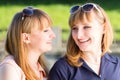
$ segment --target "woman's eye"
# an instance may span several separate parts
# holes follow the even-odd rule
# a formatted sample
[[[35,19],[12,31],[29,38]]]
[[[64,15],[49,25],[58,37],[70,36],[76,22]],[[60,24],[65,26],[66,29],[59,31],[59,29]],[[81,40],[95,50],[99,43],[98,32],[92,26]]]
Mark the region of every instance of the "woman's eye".
[[[92,28],[90,26],[84,26],[84,29]]]
[[[47,29],[45,30],[44,31],[44,32],[48,32],[48,29]]]
[[[77,30],[77,28],[75,27],[73,27],[72,30]]]

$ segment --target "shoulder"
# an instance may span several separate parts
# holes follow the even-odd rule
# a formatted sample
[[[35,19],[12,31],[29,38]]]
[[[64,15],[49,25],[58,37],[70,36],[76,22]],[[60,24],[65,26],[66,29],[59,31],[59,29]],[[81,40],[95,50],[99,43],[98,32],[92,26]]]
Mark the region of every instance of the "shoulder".
[[[70,64],[68,63],[66,58],[64,57],[60,58],[58,61],[57,60],[53,66],[53,68],[59,70],[57,69],[61,69],[64,70],[65,68],[65,70],[70,67]]]
[[[4,66],[9,67],[10,66],[11,68],[11,66],[15,68],[19,68],[18,69],[20,68],[15,61],[13,56],[9,56],[5,57],[5,59],[0,63],[0,67]]]
[[[63,57],[59,59],[54,63],[57,65],[62,64],[66,64],[67,62],[65,57]]]
[[[105,57],[108,61],[113,63],[120,64],[120,58],[119,57],[112,54],[110,54],[106,53],[105,56]]]
[[[71,69],[73,69],[72,66],[71,67],[64,56],[63,58],[61,58],[57,61],[55,63],[51,69],[49,73],[48,80],[68,80],[69,76],[71,72]]]
[[[1,62],[0,67],[0,78],[2,78],[4,80],[21,80],[21,73],[22,71],[18,65],[17,65],[12,56],[9,56],[7,57]]]
[[[14,66],[10,64],[7,63],[0,66],[0,77],[4,80],[4,79],[7,80],[19,80],[19,76],[17,75],[18,73]]]

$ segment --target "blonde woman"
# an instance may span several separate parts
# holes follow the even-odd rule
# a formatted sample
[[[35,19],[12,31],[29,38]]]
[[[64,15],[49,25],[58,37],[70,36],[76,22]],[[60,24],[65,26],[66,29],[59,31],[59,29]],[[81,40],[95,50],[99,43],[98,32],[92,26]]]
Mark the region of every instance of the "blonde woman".
[[[65,57],[62,58],[57,61],[52,68],[49,74],[49,75],[48,79],[51,80],[120,80],[120,60],[116,57],[112,56],[109,54],[108,54],[110,50],[109,50],[111,43],[112,45],[113,37],[113,33],[111,25],[109,20],[104,10],[98,5],[94,3],[86,3],[81,6],[77,5],[73,6],[70,10],[70,16],[69,20],[70,30],[71,30],[67,45],[67,51]]]
[[[51,28],[52,22],[49,16],[43,11],[42,10],[30,7],[26,7],[28,8],[25,8],[21,11],[16,13],[13,19],[7,32],[7,35],[5,44],[5,48],[7,52],[9,55],[1,62],[0,67],[0,80],[45,80],[48,74],[46,66],[45,66],[43,58],[41,57],[43,53],[52,49],[52,40],[55,36],[55,35]]]

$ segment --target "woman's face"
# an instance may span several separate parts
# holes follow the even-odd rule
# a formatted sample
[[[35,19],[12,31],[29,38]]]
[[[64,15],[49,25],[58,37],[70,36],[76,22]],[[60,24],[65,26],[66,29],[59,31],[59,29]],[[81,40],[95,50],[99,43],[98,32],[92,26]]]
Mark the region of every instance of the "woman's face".
[[[101,50],[101,45],[102,37],[104,33],[104,29],[102,24],[101,26],[97,21],[97,20],[94,19],[90,22],[84,22],[86,23],[79,22],[75,25],[73,26],[71,30],[72,30],[72,36],[75,42],[81,51],[84,51],[82,52],[86,51]]]
[[[35,27],[32,31],[30,35],[30,44],[31,50],[33,50],[34,52],[34,50],[38,51],[42,53],[48,51],[52,49],[52,40],[55,36],[54,32],[52,31],[51,27],[48,27],[48,23],[46,19],[46,23],[45,21],[43,30],[38,29],[39,26],[37,24],[33,27]]]

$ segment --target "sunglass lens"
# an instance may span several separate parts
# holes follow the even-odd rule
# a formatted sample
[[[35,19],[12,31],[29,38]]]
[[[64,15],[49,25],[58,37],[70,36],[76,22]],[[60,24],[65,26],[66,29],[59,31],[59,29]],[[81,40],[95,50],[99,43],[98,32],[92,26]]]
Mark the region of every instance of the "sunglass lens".
[[[26,7],[29,9],[33,9],[33,7],[31,6]]]
[[[33,15],[33,10],[31,9],[24,9],[23,12],[25,15],[29,16]]]
[[[84,11],[89,11],[94,7],[93,4],[87,4],[82,7]]]
[[[70,9],[70,13],[74,13],[77,9],[78,11],[79,6],[74,6]]]

